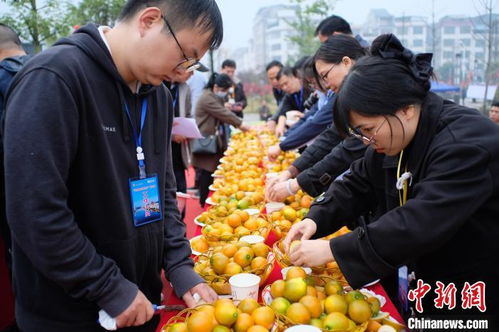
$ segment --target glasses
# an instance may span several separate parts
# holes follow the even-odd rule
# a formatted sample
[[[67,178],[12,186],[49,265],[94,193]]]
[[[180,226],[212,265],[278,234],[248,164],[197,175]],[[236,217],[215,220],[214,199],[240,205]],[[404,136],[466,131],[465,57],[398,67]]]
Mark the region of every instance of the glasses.
[[[326,80],[328,76],[331,71],[337,64],[333,64],[330,68],[324,75],[320,76],[320,77],[322,81],[326,81]]]
[[[374,132],[374,134],[370,137],[365,136],[358,128],[349,128],[349,134],[358,139],[367,144],[374,144],[376,143],[375,138],[377,134],[381,128],[387,120],[386,117],[383,121]]]
[[[197,59],[189,58],[187,57],[176,36],[173,30],[167,20],[165,16],[162,16],[163,19],[169,31],[172,35],[182,54],[185,60],[176,66],[179,67],[188,72],[192,72],[198,69],[201,65]]]

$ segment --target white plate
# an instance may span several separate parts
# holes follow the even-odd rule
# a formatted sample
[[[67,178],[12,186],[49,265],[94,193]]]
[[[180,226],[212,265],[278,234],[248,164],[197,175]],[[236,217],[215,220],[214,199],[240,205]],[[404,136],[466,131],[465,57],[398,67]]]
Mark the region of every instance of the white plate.
[[[260,210],[258,209],[253,209],[249,208],[251,209],[247,209],[243,210],[245,211],[251,216],[255,215],[259,215],[260,214]]]
[[[195,224],[200,226],[203,227],[207,224],[201,223],[203,222],[198,221],[198,217],[200,216],[197,216],[194,220],[194,222]]]
[[[217,205],[217,203],[212,200],[211,197],[208,197],[205,202],[206,204],[213,205]]]
[[[192,254],[197,256],[203,254],[199,252],[194,250],[192,247],[192,241],[195,239],[202,237],[202,235],[199,235],[194,237],[189,240],[191,246],[191,250]]]
[[[364,285],[363,288],[372,286],[379,282],[381,280],[379,279],[378,279],[374,281]]]
[[[213,173],[210,175],[214,178],[224,178],[225,176],[224,175],[220,175]]]
[[[215,187],[214,187],[213,183],[212,185],[210,185],[208,189],[211,191],[216,191],[219,190]]]

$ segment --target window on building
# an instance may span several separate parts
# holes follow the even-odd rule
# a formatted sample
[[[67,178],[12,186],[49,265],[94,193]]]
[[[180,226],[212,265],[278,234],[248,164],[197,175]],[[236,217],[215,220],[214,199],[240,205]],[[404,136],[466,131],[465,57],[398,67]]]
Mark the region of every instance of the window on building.
[[[416,47],[422,47],[423,45],[423,40],[421,39],[415,39],[413,42],[413,46]]]
[[[476,52],[475,54],[475,58],[481,60],[485,59],[484,58],[484,53],[482,52]]]
[[[471,44],[471,40],[469,39],[461,39],[461,42],[463,46],[470,46]]]
[[[268,37],[270,39],[276,39],[280,38],[280,31],[271,31],[273,32],[269,32]]]
[[[269,19],[267,22],[267,28],[270,28],[275,27],[279,25],[279,20],[276,18],[272,18],[274,19]]]
[[[485,47],[485,40],[481,39],[477,39],[476,41],[475,39],[475,46],[478,47]]]
[[[448,27],[444,27],[444,34],[454,34],[455,32],[455,27],[451,26],[446,26]]]
[[[443,54],[444,59],[453,59],[454,55],[454,53],[449,51],[445,51]]]
[[[281,44],[274,44],[271,46],[271,50],[273,51],[277,51],[281,50]]]
[[[407,33],[407,29],[404,27],[398,27],[396,30],[396,34],[399,36],[403,35]]]
[[[444,39],[443,44],[446,47],[450,47],[454,46],[454,40],[452,39]]]
[[[417,26],[413,27],[413,34],[417,35],[422,34],[423,34],[423,27],[421,26]]]
[[[282,62],[282,56],[274,56],[273,58],[277,61]]]
[[[461,26],[460,29],[460,33],[463,34],[467,34],[471,33],[471,26]]]

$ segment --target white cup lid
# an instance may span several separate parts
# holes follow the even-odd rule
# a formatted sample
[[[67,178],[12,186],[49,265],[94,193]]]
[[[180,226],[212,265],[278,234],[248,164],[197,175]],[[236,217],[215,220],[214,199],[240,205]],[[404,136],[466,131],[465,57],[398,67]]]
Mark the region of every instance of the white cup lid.
[[[237,274],[231,277],[229,280],[230,285],[236,287],[251,287],[259,284],[260,282],[260,277],[254,274],[246,273],[240,273],[242,274]]]

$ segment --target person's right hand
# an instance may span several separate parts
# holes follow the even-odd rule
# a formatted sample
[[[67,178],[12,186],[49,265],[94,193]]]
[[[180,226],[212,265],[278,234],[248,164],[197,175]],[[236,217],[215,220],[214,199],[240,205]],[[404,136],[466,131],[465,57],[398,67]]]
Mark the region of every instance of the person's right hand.
[[[239,126],[239,129],[244,132],[248,131],[252,128],[251,127],[243,123]]]
[[[272,120],[267,121],[267,125],[266,123],[268,129],[273,133],[275,132],[276,125],[276,121]]]
[[[277,144],[269,147],[267,155],[270,161],[274,162],[282,151],[280,148],[279,144]]]
[[[275,134],[278,138],[279,137],[283,136],[286,130],[285,125],[286,124],[281,125],[280,123],[276,128],[275,130]]]
[[[317,230],[317,224],[311,219],[307,218],[293,225],[283,241],[284,248],[286,253],[290,252],[289,251],[289,247],[292,241],[297,240],[306,240],[310,239],[312,235],[314,235]]]
[[[153,307],[151,302],[147,299],[143,293],[139,290],[135,298],[126,310],[116,317],[115,317],[118,329],[119,328],[134,326],[138,326],[142,325],[148,321],[153,317],[154,313]]]

